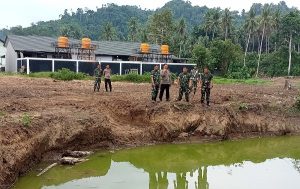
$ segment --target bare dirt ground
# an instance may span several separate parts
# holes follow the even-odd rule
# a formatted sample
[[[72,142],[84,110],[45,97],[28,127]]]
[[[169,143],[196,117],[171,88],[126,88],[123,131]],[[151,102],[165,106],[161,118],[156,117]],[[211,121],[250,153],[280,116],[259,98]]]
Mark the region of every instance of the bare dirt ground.
[[[49,79],[39,79],[10,76],[2,76],[0,80],[0,188],[8,188],[18,177],[43,158],[47,152],[71,149],[79,150],[83,149],[108,148],[142,145],[164,142],[200,140],[216,140],[240,137],[273,135],[296,134],[300,132],[300,113],[291,110],[299,91],[300,79],[292,79],[293,90],[283,90],[285,78],[273,79],[270,83],[263,85],[232,84],[228,85],[215,85],[212,92],[212,107],[204,107],[199,104],[200,96],[199,92],[193,97],[191,103],[175,102],[178,91],[177,86],[172,86],[171,90],[172,102],[151,103],[150,99],[150,84],[113,83],[113,93],[104,93],[102,84],[100,93],[93,93],[92,88],[92,81],[74,81],[66,82]]]

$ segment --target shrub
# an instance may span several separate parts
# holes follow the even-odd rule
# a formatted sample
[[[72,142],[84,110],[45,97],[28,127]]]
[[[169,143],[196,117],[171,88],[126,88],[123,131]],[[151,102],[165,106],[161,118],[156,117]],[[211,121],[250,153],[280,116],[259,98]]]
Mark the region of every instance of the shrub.
[[[58,70],[58,72],[51,73],[50,76],[50,77],[54,79],[67,81],[74,80],[82,80],[87,78],[87,75],[83,73],[78,73],[68,70],[70,69],[63,68],[60,70]]]
[[[239,68],[235,71],[231,72],[227,75],[227,78],[232,79],[247,79],[251,78],[251,76],[249,68],[245,67],[241,67],[243,68]]]
[[[24,113],[22,117],[22,120],[21,121],[23,126],[27,126],[26,127],[30,125],[31,123],[31,117],[26,113]]]
[[[141,75],[134,73],[129,73],[131,74],[121,75],[113,75],[111,78],[112,81],[124,81],[137,83],[150,82],[151,82],[151,80],[150,73],[146,73],[142,75]]]

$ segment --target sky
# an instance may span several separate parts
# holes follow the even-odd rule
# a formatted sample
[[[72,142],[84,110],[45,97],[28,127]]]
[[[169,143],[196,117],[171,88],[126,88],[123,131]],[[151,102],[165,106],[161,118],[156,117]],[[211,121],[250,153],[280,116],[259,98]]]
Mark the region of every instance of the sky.
[[[20,25],[24,27],[30,26],[31,23],[35,23],[39,21],[45,21],[57,19],[59,18],[59,15],[63,13],[65,9],[71,9],[75,11],[78,8],[84,8],[86,7],[93,10],[96,10],[96,7],[100,7],[104,4],[110,3],[114,3],[120,5],[134,5],[139,6],[144,9],[155,9],[161,7],[170,0],[1,0],[0,5],[1,6],[0,13],[0,28],[8,28],[13,26]],[[189,0],[194,5],[204,6],[205,5],[210,8],[216,7],[227,8],[240,11],[244,8],[247,12],[253,3],[274,3],[276,4],[282,0]],[[296,7],[300,10],[300,0],[285,0],[285,1],[289,7]]]

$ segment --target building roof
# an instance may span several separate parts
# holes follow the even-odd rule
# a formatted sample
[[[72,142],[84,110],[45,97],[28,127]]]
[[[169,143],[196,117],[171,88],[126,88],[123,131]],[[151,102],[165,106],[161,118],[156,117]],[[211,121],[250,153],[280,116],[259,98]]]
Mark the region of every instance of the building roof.
[[[52,43],[57,41],[57,38],[52,37],[38,36],[24,36],[12,35],[8,35],[5,40],[5,45],[7,45],[10,41],[15,51],[40,52],[50,52],[50,53],[55,51],[54,46],[53,48]],[[91,43],[98,46],[98,49],[96,49],[95,54],[100,55],[110,55],[129,56],[133,54],[134,54],[134,49],[139,49],[141,43],[133,42],[110,41],[94,41]],[[70,39],[69,38],[70,43],[80,43],[80,40]],[[153,49],[159,49],[159,45],[151,45],[152,50]]]
[[[0,42],[4,43],[5,39],[5,35],[1,32],[0,33]]]

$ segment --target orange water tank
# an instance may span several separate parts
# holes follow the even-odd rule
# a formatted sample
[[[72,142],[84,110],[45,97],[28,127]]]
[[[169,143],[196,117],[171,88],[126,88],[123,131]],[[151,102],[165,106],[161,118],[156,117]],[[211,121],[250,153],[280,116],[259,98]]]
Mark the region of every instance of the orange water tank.
[[[82,44],[81,48],[86,49],[92,48],[91,47],[91,39],[89,38],[82,38],[81,43]]]
[[[66,48],[69,47],[69,41],[68,37],[66,37],[60,36],[58,39],[58,47],[62,48]]]
[[[169,46],[167,45],[161,45],[161,54],[162,54],[166,55],[169,54]]]
[[[150,45],[147,43],[142,43],[140,47],[140,51],[143,53],[149,53],[150,51]]]

